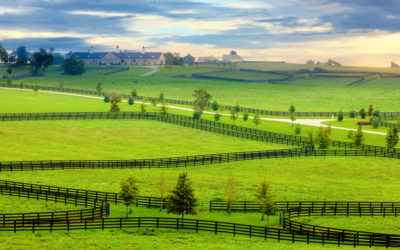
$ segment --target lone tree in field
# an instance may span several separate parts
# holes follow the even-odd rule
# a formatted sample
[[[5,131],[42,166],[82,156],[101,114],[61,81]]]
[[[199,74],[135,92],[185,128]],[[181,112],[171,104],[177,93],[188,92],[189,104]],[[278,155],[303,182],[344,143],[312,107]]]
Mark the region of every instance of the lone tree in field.
[[[145,103],[147,103],[147,99],[145,96],[142,100],[141,107],[141,113],[145,113],[146,111],[146,107]]]
[[[255,114],[253,118],[253,121],[256,126],[258,126],[260,122],[260,117],[258,112],[256,113]]]
[[[327,149],[329,146],[329,139],[328,130],[323,128],[324,127],[320,127],[316,137],[316,141],[318,146],[318,149]]]
[[[158,98],[154,97],[155,98],[151,98],[151,103],[154,107],[154,111],[156,111],[156,109],[158,102]]]
[[[367,114],[364,108],[363,106],[359,112],[360,115],[362,119],[365,119]]]
[[[275,215],[277,208],[277,207],[274,200],[275,196],[272,194],[270,186],[267,183],[265,179],[264,180],[257,188],[255,195],[257,201],[260,205],[260,211],[262,215],[262,219],[263,221],[266,214],[267,218],[267,228],[269,225],[269,215]]]
[[[187,178],[187,174],[185,172],[179,175],[177,184],[175,188],[171,191],[171,195],[169,196],[170,206],[167,213],[180,214],[183,220],[184,214],[196,214],[195,208],[198,204],[198,200],[194,197],[194,190],[192,186],[191,181]]]
[[[135,88],[134,87],[131,91],[131,96],[133,97],[137,97],[137,92]]]
[[[230,207],[230,203],[235,200],[237,196],[238,184],[232,175],[228,179],[226,184],[224,188],[224,193],[225,199],[228,203],[228,213],[232,212],[231,211]]]
[[[364,139],[363,132],[362,134],[362,129],[361,125],[359,125],[357,131],[353,136],[353,141],[355,145],[356,147],[357,145],[357,147],[361,145]]]
[[[119,92],[113,91],[109,93],[109,102],[111,103],[111,107],[109,112],[116,113],[120,112],[120,107],[119,109],[118,103],[121,102],[122,98],[122,96]]]
[[[161,106],[161,112],[160,112],[162,116],[166,116],[167,114],[168,107],[167,109],[166,104],[164,100]]]
[[[36,96],[39,90],[39,87],[35,84],[32,90],[33,90],[33,93],[34,91]]]
[[[392,127],[394,128],[388,128],[387,134],[386,137],[386,144],[388,148],[395,148],[399,140],[398,133],[398,128],[396,127]]]
[[[129,210],[137,199],[139,194],[139,188],[137,182],[137,181],[133,175],[131,175],[126,178],[120,182],[120,187],[121,189],[118,195],[119,198],[122,199],[126,207],[126,215],[128,218]]]
[[[99,81],[96,87],[96,91],[98,92],[101,92],[102,90],[102,83],[100,82]]]
[[[343,121],[344,117],[343,112],[340,110],[338,113],[338,118],[337,118],[339,122]]]
[[[372,116],[373,114],[374,109],[372,105],[373,104],[370,104],[368,110],[367,114],[369,115],[367,116]]]
[[[77,59],[73,57],[71,58],[65,59],[62,64],[62,66],[65,75],[81,75],[86,71],[85,69],[85,65],[83,60],[81,60]]]
[[[211,105],[212,110],[214,111],[218,111],[219,107],[219,103],[218,105],[217,101],[214,101]]]
[[[193,95],[196,99],[194,102],[194,106],[196,111],[198,111],[201,115],[203,112],[205,107],[207,107],[212,97],[206,90],[200,89],[199,90],[195,90]]]

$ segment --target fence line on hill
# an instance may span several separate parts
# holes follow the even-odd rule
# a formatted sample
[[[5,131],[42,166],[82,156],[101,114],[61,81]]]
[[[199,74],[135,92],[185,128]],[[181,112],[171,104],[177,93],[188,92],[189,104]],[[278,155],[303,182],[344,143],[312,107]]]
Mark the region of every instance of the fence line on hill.
[[[79,94],[84,94],[98,96],[105,96],[109,93],[89,90],[66,88],[62,88],[46,86],[36,86],[40,90],[60,92]],[[275,116],[281,116],[288,117],[292,114],[288,111],[273,111],[261,109],[254,108],[240,107],[240,112],[257,113],[264,115]],[[295,112],[295,117],[329,117],[333,116],[337,118],[338,112]],[[176,104],[181,105],[194,106],[194,102],[190,101],[171,99],[165,99],[165,103]],[[380,116],[385,120],[392,120],[397,117],[400,116],[400,112],[380,112]],[[30,89],[34,89],[35,85],[25,85],[21,86],[16,84],[9,84],[1,83],[0,87]],[[235,109],[235,106],[226,105],[226,110],[231,110]],[[123,98],[129,99],[132,95],[122,94]],[[137,100],[142,100],[145,96],[132,97]],[[350,112],[343,112],[343,115],[348,116],[350,115]],[[211,108],[211,104],[208,104],[207,108]],[[145,97],[149,100],[153,97]],[[355,115],[360,115],[356,111]]]

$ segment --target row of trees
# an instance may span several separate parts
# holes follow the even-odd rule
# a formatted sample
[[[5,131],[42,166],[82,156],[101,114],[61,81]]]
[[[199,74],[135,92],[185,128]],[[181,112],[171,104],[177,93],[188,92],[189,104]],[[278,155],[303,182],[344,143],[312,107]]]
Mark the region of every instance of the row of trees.
[[[165,178],[164,174],[161,175],[159,186],[160,196],[163,198],[167,198],[169,202],[167,212],[180,215],[184,218],[184,214],[197,214],[196,208],[199,204],[198,200],[195,196],[195,191],[189,178],[188,177],[186,172],[183,173],[179,174],[178,180],[176,186],[168,193],[170,194],[165,197],[167,190]],[[274,215],[277,209],[275,202],[275,198],[268,183],[264,179],[262,183],[260,183],[255,191],[254,196],[256,200],[261,206],[260,211],[262,215],[262,220],[264,219],[264,215],[267,215],[267,227],[269,224],[269,215]],[[132,206],[137,200],[139,196],[139,187],[137,179],[132,175],[120,182],[120,191],[118,195],[126,207],[126,216],[128,217],[132,210]],[[225,186],[225,197],[227,202],[231,202],[237,200],[238,184],[234,178],[235,177],[229,177],[226,185]]]
[[[316,64],[319,65],[336,66],[341,66],[341,63],[338,62],[332,59],[328,59],[328,61],[327,62],[323,62],[319,61],[315,62],[314,60],[310,59],[306,61],[306,64],[310,64],[312,65]]]

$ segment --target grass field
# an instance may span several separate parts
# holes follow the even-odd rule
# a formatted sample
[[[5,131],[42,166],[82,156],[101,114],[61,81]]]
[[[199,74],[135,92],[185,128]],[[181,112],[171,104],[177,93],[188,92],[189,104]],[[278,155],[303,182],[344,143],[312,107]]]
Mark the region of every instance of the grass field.
[[[106,169],[20,172],[1,172],[0,177],[8,180],[101,191],[119,192],[119,181],[131,173],[138,178],[141,195],[159,196],[158,184],[161,174],[165,175],[168,190],[175,185],[179,173],[186,171],[192,181],[196,196],[200,201],[198,214],[186,217],[191,218],[232,222],[265,226],[259,213],[244,213],[208,212],[208,200],[225,200],[224,188],[229,177],[233,176],[238,184],[237,200],[254,200],[255,187],[265,178],[271,186],[277,200],[286,201],[328,200],[335,201],[395,201],[400,187],[400,162],[394,159],[366,157],[303,157],[236,162],[183,168],[159,169]],[[299,75],[287,84],[243,83],[224,81],[190,79],[191,73],[203,73],[211,70],[200,65],[168,68],[161,67],[158,73],[145,77],[140,77],[148,68],[132,67],[127,71],[113,73],[123,68],[119,66],[89,67],[83,76],[63,76],[60,68],[50,67],[44,77],[17,79],[15,83],[57,86],[62,80],[67,88],[94,89],[98,82],[102,82],[105,91],[118,90],[127,94],[135,86],[139,95],[156,96],[162,91],[167,98],[192,100],[193,89],[203,88],[210,92],[219,103],[286,111],[293,102],[297,111],[342,111],[356,110],[371,103],[381,111],[400,111],[398,87],[394,79],[373,79],[360,86],[346,86],[357,78],[351,77],[314,77],[310,78]],[[0,126],[0,161],[18,160],[73,159],[132,159],[179,156],[200,154],[286,148],[291,146],[245,140],[154,121],[140,120],[87,120],[83,121],[36,121],[2,122]],[[288,243],[209,233],[195,233],[171,230],[131,229],[126,230],[94,231],[18,233],[2,233],[2,247],[9,249],[33,248],[50,249],[82,248],[95,249],[185,249],[189,248],[202,249],[306,249],[339,248],[335,246],[308,245],[301,243]],[[39,92],[0,89],[0,113],[29,112],[108,111],[110,106],[102,100]],[[307,223],[340,228],[364,230],[385,233],[400,233],[399,218],[311,217],[298,219]],[[58,211],[76,207],[6,196],[0,196],[0,213],[40,211]],[[232,120],[228,117],[222,117],[221,122],[286,134],[295,134],[293,124],[263,120],[257,127],[252,121]],[[236,66],[267,70],[294,71],[305,65],[243,63]],[[134,208],[132,216],[174,216],[158,209]],[[328,69],[332,71],[374,71],[400,73],[400,70],[339,67]],[[365,134],[365,143],[385,146],[385,137],[379,135]],[[349,141],[347,131],[332,129],[331,139]],[[125,206],[111,204],[111,217],[124,217]],[[346,119],[342,123],[330,122],[334,126],[356,128],[355,119]],[[141,104],[130,105],[121,102],[121,111],[138,111]],[[258,79],[261,75],[238,72],[237,77]],[[318,127],[302,126],[300,135],[306,136],[309,131],[316,131]],[[169,108],[167,112],[192,116],[192,112]],[[271,226],[279,226],[279,216],[272,216]],[[213,115],[204,113],[203,118],[213,120]],[[17,68],[15,74],[23,74],[24,68]],[[365,127],[373,131],[386,132],[384,128],[374,129]],[[0,66],[0,75],[6,69]],[[153,107],[148,106],[147,111],[154,111]]]
[[[223,104],[236,105],[266,109],[286,111],[292,103],[296,105],[297,111],[336,111],[341,110],[348,111],[372,104],[382,111],[399,111],[400,107],[398,91],[394,78],[373,80],[381,82],[370,86],[345,86],[355,78],[347,79],[338,78],[334,79],[328,78],[306,79],[300,78],[288,84],[248,83],[195,79],[190,78],[191,74],[205,72],[211,70],[197,66],[186,66],[167,68],[161,66],[156,74],[145,77],[140,77],[141,73],[149,72],[149,68],[133,67],[128,71],[103,76],[103,70],[99,69],[90,70],[82,76],[67,76],[61,75],[61,71],[50,68],[46,77],[34,77],[15,80],[16,84],[22,81],[26,84],[34,84],[52,86],[58,86],[61,81],[65,82],[65,87],[95,90],[97,83],[102,82],[104,91],[116,90],[129,94],[132,88],[136,88],[139,95],[156,96],[162,91],[167,98],[187,100],[193,100],[192,94],[195,89],[203,88],[213,95],[213,99]],[[386,80],[391,84],[385,84]],[[384,88],[379,86],[388,85]]]
[[[256,72],[252,72],[238,71],[232,70],[234,71],[216,71],[206,72],[198,74],[199,75],[213,77],[232,79],[242,80],[253,81],[266,81],[274,79],[281,79],[285,77],[286,76],[281,75],[266,73]]]

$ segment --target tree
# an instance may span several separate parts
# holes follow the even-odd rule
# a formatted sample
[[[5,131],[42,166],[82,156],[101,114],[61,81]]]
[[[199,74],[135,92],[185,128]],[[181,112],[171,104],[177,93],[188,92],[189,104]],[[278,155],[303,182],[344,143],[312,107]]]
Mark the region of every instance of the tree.
[[[264,179],[262,183],[257,187],[255,195],[257,201],[260,205],[260,211],[262,215],[262,220],[264,219],[264,215],[268,216],[267,217],[267,228],[269,225],[269,215],[275,215],[277,208],[277,207],[274,200],[275,196],[272,194],[270,186],[267,183],[265,179]]]
[[[113,91],[109,93],[109,100],[111,104],[111,107],[109,112],[116,113],[120,112],[120,107],[119,109],[118,103],[122,101],[122,96],[119,92]]]
[[[363,106],[359,112],[360,115],[362,119],[365,119],[367,114],[364,108]]]
[[[370,104],[368,110],[367,114],[369,115],[367,116],[372,116],[374,108],[373,108],[372,104]]]
[[[213,111],[217,111],[219,108],[219,103],[218,105],[217,101],[214,101],[211,105],[211,107]]]
[[[107,103],[109,102],[109,97],[110,96],[106,95],[104,97],[104,102]]]
[[[45,49],[42,48],[38,51],[34,52],[32,57],[31,64],[31,73],[34,75],[42,75],[47,68],[48,67],[51,65],[52,65],[54,59],[52,54],[47,52]]]
[[[200,112],[196,111],[194,111],[193,114],[193,119],[197,119],[195,120],[200,119],[201,115]]]
[[[234,109],[232,109],[230,113],[231,113],[231,116],[230,116],[232,120],[232,121],[236,121],[238,117],[238,115]]]
[[[27,51],[26,52],[26,47],[24,46],[20,46],[16,49],[15,53],[17,56],[17,64],[19,65],[26,64],[28,61],[28,57],[29,55]]]
[[[391,66],[389,67],[394,68],[399,68],[399,65],[397,63],[393,62],[391,62]]]
[[[380,111],[377,109],[375,109],[373,113],[374,118],[375,117],[378,117],[378,119],[380,115]]]
[[[357,145],[357,147],[361,145],[364,139],[363,132],[362,134],[362,129],[361,125],[359,125],[357,131],[353,136],[353,141],[355,145],[356,147]]]
[[[249,114],[248,113],[244,113],[243,116],[243,120],[246,121],[248,120]]]
[[[296,109],[295,108],[294,104],[291,104],[290,109],[289,107],[289,112],[292,113],[294,113]]]
[[[237,52],[233,50],[230,52],[230,55],[237,55]]]
[[[185,60],[181,57],[180,57],[179,53],[175,53],[167,52],[169,53],[164,53],[165,60],[165,64],[168,65],[183,65],[184,61]]]
[[[157,103],[158,105],[158,98],[154,97],[156,98],[151,98],[151,100],[150,100],[152,105],[154,106],[154,111],[156,111]]]
[[[6,84],[8,87],[11,87],[12,84],[12,80],[9,78],[8,77]]]
[[[349,117],[351,118],[355,118],[356,116],[356,112],[353,110],[349,112]]]
[[[240,111],[240,106],[239,105],[235,105],[234,107],[234,111],[237,113],[241,112]]]
[[[339,122],[343,121],[344,117],[343,112],[340,110],[338,113],[338,115],[337,119]]]
[[[314,136],[312,131],[309,131],[306,141],[308,148],[313,151],[315,148],[316,139],[314,139]]]
[[[171,194],[169,197],[169,201],[170,201],[169,205],[168,213],[181,214],[183,220],[184,214],[196,214],[195,208],[198,204],[198,200],[195,198],[194,191],[191,181],[187,177],[187,173],[185,172],[179,175],[177,184],[173,190],[172,189]]]
[[[388,148],[395,148],[399,140],[398,133],[398,127],[396,126],[392,128],[388,128],[387,134],[386,137],[386,144]]]
[[[102,83],[100,82],[99,81],[96,87],[96,91],[98,92],[101,92],[102,90]]]
[[[133,97],[129,97],[128,102],[129,105],[134,105],[134,101]]]
[[[33,88],[33,93],[34,91],[36,96],[39,90],[39,87],[35,84]]]
[[[129,211],[129,210],[137,199],[139,194],[139,188],[137,182],[137,181],[133,175],[129,175],[126,179],[120,181],[120,189],[121,189],[118,195],[118,196],[123,202],[126,207],[126,217],[128,217]]]
[[[84,61],[73,57],[71,58],[65,59],[62,64],[62,66],[65,75],[80,75],[84,73],[85,72],[85,68]]]
[[[253,118],[253,121],[256,126],[258,126],[260,122],[260,117],[258,112],[256,113],[255,114]]]
[[[186,64],[190,65],[194,64],[195,60],[195,58],[189,54],[187,55],[183,58],[183,63]]]
[[[167,109],[165,101],[164,100],[161,106],[161,112],[160,112],[162,116],[168,115],[167,114]]]
[[[59,84],[59,88],[61,89],[64,88],[65,83],[63,82],[65,81],[61,81]]]
[[[210,101],[212,97],[207,91],[202,89],[197,89],[199,90],[195,90],[193,95],[196,99],[194,102],[194,106],[196,111],[198,111],[201,115],[203,112],[204,108],[208,106]]]
[[[292,128],[294,124],[295,119],[296,121],[295,113],[294,112],[290,114],[290,119],[292,122]]]
[[[21,92],[24,87],[24,83],[22,82],[20,82],[19,86],[21,90]]]
[[[315,64],[315,61],[311,59],[310,59],[306,61],[306,64],[312,65]]]
[[[215,121],[219,121],[219,120],[221,116],[220,114],[216,113],[214,115],[214,119]]]
[[[164,94],[161,92],[159,95],[159,100],[160,102],[164,102],[165,100]]]
[[[229,176],[226,184],[224,187],[224,193],[225,199],[228,203],[228,210],[229,214],[231,212],[230,208],[230,204],[231,202],[236,200],[238,187],[238,183],[236,181],[233,176]]]
[[[318,146],[318,149],[323,149],[323,150],[328,148],[329,146],[329,138],[328,131],[322,127],[320,127],[316,137],[316,141]]]
[[[145,96],[142,100],[141,107],[141,113],[145,113],[146,111],[146,104],[144,103],[147,103],[147,99]]]
[[[7,52],[3,47],[0,41],[0,61],[1,61],[5,63],[9,62],[8,61],[8,54]]]
[[[301,132],[301,128],[300,124],[297,123],[295,130],[295,134],[299,135]]]
[[[226,110],[226,106],[225,105],[220,105],[219,108],[219,110],[222,117],[223,112]]]
[[[374,117],[373,119],[372,117],[372,127],[375,128],[375,129],[379,127],[380,123],[379,122],[379,118],[378,117]]]
[[[131,96],[133,97],[137,97],[137,92],[135,88],[134,87],[131,91]]]

